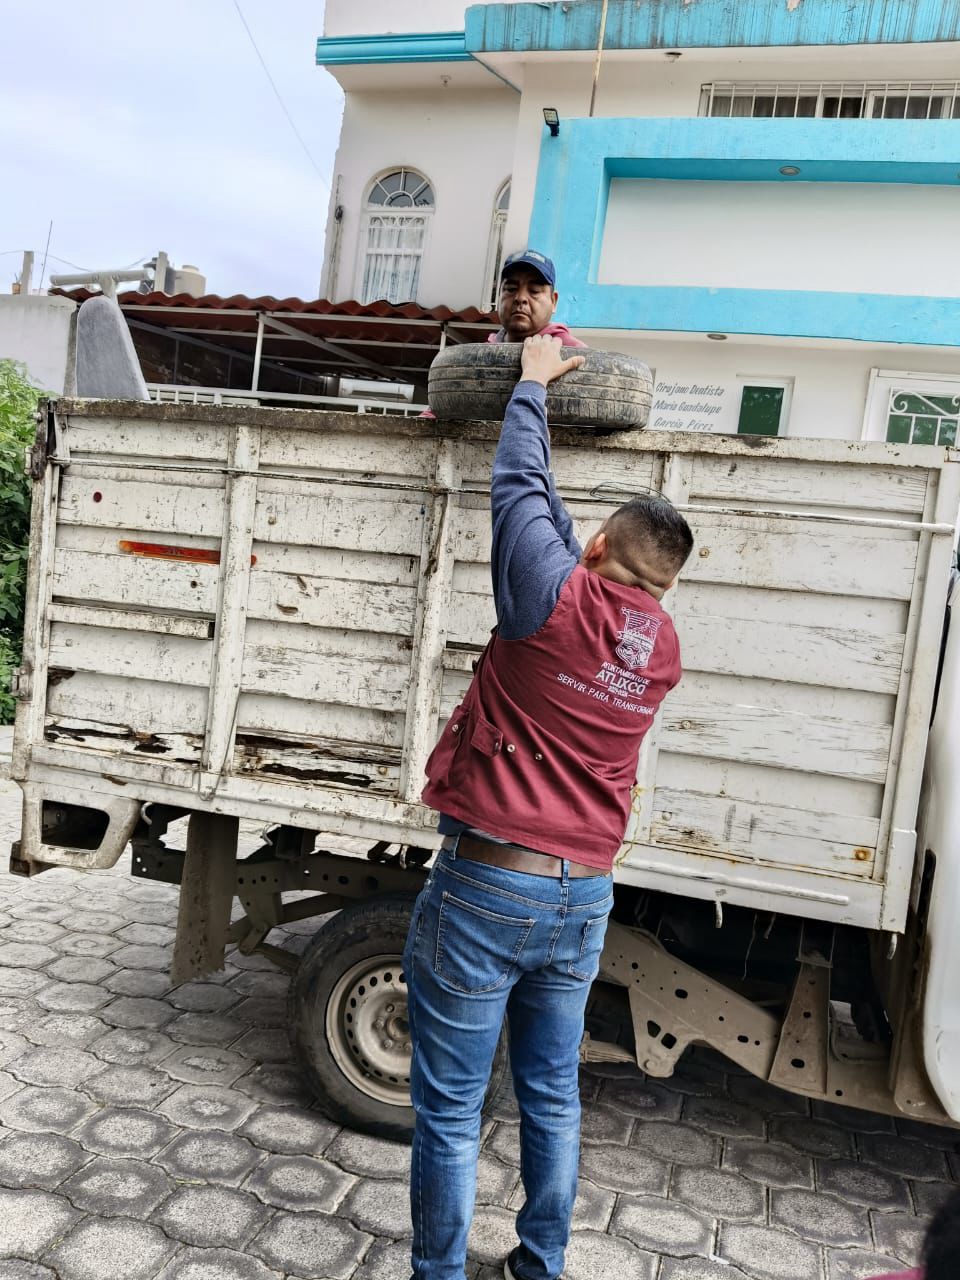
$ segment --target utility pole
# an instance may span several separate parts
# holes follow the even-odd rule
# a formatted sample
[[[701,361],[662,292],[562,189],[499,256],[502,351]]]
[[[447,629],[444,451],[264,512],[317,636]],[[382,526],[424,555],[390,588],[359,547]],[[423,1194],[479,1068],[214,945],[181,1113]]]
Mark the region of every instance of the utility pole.
[[[30,296],[35,252],[27,249],[23,254],[21,273],[16,283],[14,292],[22,296]]]

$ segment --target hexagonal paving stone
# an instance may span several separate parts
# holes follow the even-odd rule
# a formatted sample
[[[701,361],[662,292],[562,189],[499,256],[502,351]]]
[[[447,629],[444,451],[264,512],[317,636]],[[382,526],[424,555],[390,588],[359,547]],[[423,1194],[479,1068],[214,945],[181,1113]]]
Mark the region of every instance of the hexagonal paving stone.
[[[54,1272],[41,1264],[30,1262],[20,1259],[0,1260],[0,1280],[58,1280]]]
[[[410,1160],[410,1148],[406,1145],[346,1130],[341,1131],[324,1152],[325,1158],[334,1162],[347,1171],[363,1176],[370,1176],[378,1178],[406,1178],[409,1172]],[[302,1120],[308,1122],[318,1122],[325,1125],[330,1123],[309,1112]]]
[[[183,1186],[154,1214],[154,1220],[172,1237],[191,1245],[208,1248],[219,1247],[240,1248],[263,1227],[272,1215],[272,1210],[248,1192],[222,1186]]]
[[[9,913],[13,918],[28,919],[35,919],[39,921],[49,921],[57,923],[70,913],[70,909],[66,906],[55,901],[49,901],[39,900],[31,901],[19,899],[9,907]]]
[[[648,1251],[681,1255],[690,1254],[707,1256],[713,1239],[713,1220],[687,1207],[685,1203],[672,1202],[656,1196],[634,1197],[622,1196],[619,1202],[611,1224],[611,1231]]]
[[[12,995],[21,996],[31,995],[44,986],[49,984],[50,980],[46,973],[41,971],[35,972],[19,968],[0,966],[0,996]]]
[[[632,1280],[653,1280],[657,1269],[658,1257],[642,1250],[620,1238],[589,1231],[573,1233],[568,1246],[564,1270],[565,1280],[623,1280],[628,1277]]]
[[[262,1153],[247,1140],[234,1134],[216,1130],[186,1132],[180,1135],[153,1160],[179,1180],[195,1180],[237,1186],[262,1159]]]
[[[77,1048],[83,1048],[89,1046],[91,1042],[104,1034],[107,1028],[99,1019],[92,1015],[84,1014],[54,1013],[42,1017],[37,1021],[24,1027],[25,1037],[34,1044],[56,1048],[66,1046]]]
[[[169,991],[170,979],[166,973],[144,969],[118,970],[114,975],[105,980],[104,985],[115,994],[138,998],[142,997],[155,998],[162,996],[166,997]]]
[[[241,1253],[227,1249],[211,1249],[187,1248],[180,1253],[167,1265],[157,1280],[284,1280],[280,1273],[269,1268],[264,1264]]]
[[[258,1063],[277,1062],[289,1063],[293,1058],[293,1051],[288,1038],[283,1029],[252,1028],[234,1041],[231,1047],[234,1051],[242,1054]]]
[[[124,968],[153,970],[167,973],[171,966],[173,955],[173,946],[133,945],[120,946],[112,956],[113,961],[119,966]]]
[[[908,1186],[903,1179],[871,1165],[862,1162],[849,1160],[817,1160],[817,1182],[818,1190],[872,1209],[911,1211],[913,1207]]]
[[[169,947],[174,944],[177,929],[165,925],[134,922],[126,925],[117,931],[116,936],[128,945],[139,945]]]
[[[5,995],[0,997],[0,1029],[14,1031],[21,1029],[31,1022],[36,1015],[36,1009],[29,1000]]]
[[[285,1209],[333,1212],[356,1182],[355,1178],[324,1160],[306,1156],[272,1156],[251,1174],[243,1186],[270,1204]],[[395,1234],[384,1226],[380,1230],[385,1234]],[[358,1225],[367,1225],[358,1221]],[[387,1184],[376,1184],[381,1187]]]
[[[768,1227],[739,1224],[722,1224],[718,1254],[721,1258],[741,1267],[752,1280],[821,1280],[820,1249],[788,1232]]]
[[[117,972],[116,966],[108,960],[73,956],[65,956],[49,966],[47,971],[52,978],[65,982],[83,982],[98,984]]]
[[[36,996],[37,1003],[49,1011],[87,1013],[99,1009],[111,999],[111,992],[100,987],[86,982],[63,982],[57,981],[47,984]]]
[[[740,1173],[752,1181],[771,1186],[812,1188],[814,1184],[813,1159],[807,1155],[803,1155],[792,1148],[756,1139],[741,1139],[729,1138],[724,1142],[723,1169]]]
[[[765,1199],[763,1187],[733,1173],[719,1171],[713,1168],[684,1167],[677,1170],[674,1181],[676,1195],[681,1201],[714,1217],[738,1221],[763,1221],[765,1216]]]
[[[11,1190],[2,1189],[0,1193],[0,1257],[17,1257],[34,1260],[47,1248],[67,1231],[80,1216],[65,1198],[42,1191],[21,1189]]]
[[[66,1181],[61,1189],[76,1207],[101,1216],[122,1216],[140,1219],[149,1215],[172,1191],[173,1185],[168,1177],[159,1169],[142,1161],[106,1159],[97,1157]]]
[[[162,1061],[176,1050],[176,1043],[163,1034],[142,1029],[116,1028],[89,1045],[90,1051],[104,1062],[124,1066],[146,1065]]]
[[[175,1080],[191,1084],[228,1086],[251,1069],[253,1065],[250,1059],[239,1053],[210,1046],[181,1046],[163,1062],[163,1070]]]
[[[827,1158],[842,1158],[854,1155],[852,1135],[844,1129],[828,1121],[805,1117],[775,1117],[770,1121],[769,1134],[772,1140],[791,1146],[804,1153]]]
[[[907,1266],[912,1267],[918,1265],[926,1224],[911,1215],[895,1213],[871,1213],[876,1246],[882,1252],[893,1254]]]
[[[60,953],[71,956],[91,958],[103,958],[120,949],[123,944],[110,934],[74,932],[56,940],[53,944]]]
[[[617,1192],[666,1194],[670,1176],[669,1164],[632,1147],[626,1148],[614,1146],[596,1145],[585,1148],[581,1156],[580,1169],[581,1175],[601,1186]]]
[[[874,1280],[902,1270],[902,1265],[899,1260],[893,1257],[866,1250],[852,1249],[831,1250],[827,1250],[827,1280]]]
[[[175,1017],[166,1028],[166,1033],[176,1040],[195,1046],[210,1045],[218,1047],[225,1047],[238,1038],[246,1029],[246,1024],[224,1014],[201,1012],[187,1012]],[[170,1013],[175,1015],[175,1010],[171,1009]]]
[[[770,1219],[772,1225],[787,1227],[807,1239],[837,1247],[869,1247],[872,1243],[869,1219],[865,1210],[820,1193],[796,1189],[776,1189],[771,1192]]]
[[[583,1109],[581,1121],[581,1142],[609,1142],[626,1144],[629,1140],[634,1123],[633,1119],[622,1111],[599,1103],[595,1103]]]
[[[336,1218],[317,1213],[291,1213],[279,1212],[249,1245],[248,1250],[279,1270],[307,1277],[315,1273],[318,1259],[323,1259],[324,1280],[348,1280],[372,1238]]]
[[[120,1106],[151,1107],[171,1094],[178,1086],[164,1072],[149,1066],[120,1066],[112,1065],[105,1068],[103,1063],[97,1058],[99,1073],[83,1081],[82,1090],[98,1102]]]
[[[355,1172],[368,1172],[369,1168],[354,1168],[358,1158],[364,1164],[362,1143],[369,1142],[387,1150],[390,1167],[384,1168],[381,1160],[378,1170],[386,1174],[405,1171],[409,1162],[409,1149],[398,1144],[384,1142],[357,1134],[351,1134],[361,1145],[352,1158],[349,1149],[326,1153],[325,1149],[339,1132],[338,1126],[317,1113],[294,1108],[264,1106],[255,1111],[238,1131],[264,1150],[284,1154],[318,1155],[324,1153],[343,1168]],[[398,1169],[397,1152],[406,1153],[406,1162]]]
[[[39,919],[17,920],[2,929],[2,942],[24,942],[40,944],[48,944],[68,932],[61,925]]]
[[[956,1189],[956,1183],[915,1181],[911,1185],[913,1197],[918,1215],[923,1218],[929,1218],[934,1214]]]
[[[143,1110],[110,1106],[104,1108],[87,1120],[75,1133],[76,1138],[87,1150],[106,1156],[147,1158],[157,1152],[175,1136],[176,1128],[161,1117]]]
[[[0,1067],[14,1060],[30,1049],[30,1040],[16,1031],[0,1030]]]
[[[485,1263],[500,1263],[517,1243],[514,1213],[496,1207],[480,1206],[475,1212],[468,1240],[468,1258]]]
[[[39,943],[21,942],[0,943],[0,965],[15,968],[21,968],[33,970],[40,969],[58,959],[58,953],[50,947]]]
[[[708,1165],[718,1162],[719,1144],[716,1139],[700,1130],[684,1124],[661,1121],[643,1121],[637,1125],[634,1131],[631,1145],[639,1148],[658,1158],[679,1164]]]
[[[584,1179],[580,1179],[572,1219],[573,1230],[588,1230],[607,1231],[618,1198],[613,1192],[603,1189]],[[522,1185],[518,1183],[509,1207],[519,1210],[524,1202],[525,1196]]]
[[[949,1177],[945,1153],[926,1144],[891,1135],[860,1134],[856,1139],[862,1159],[890,1172],[913,1178],[939,1180]]]
[[[71,1280],[102,1280],[106,1277],[121,1277],[125,1280],[151,1280],[177,1246],[155,1226],[122,1218],[88,1218],[75,1227],[63,1241],[45,1255],[43,1260]]]
[[[234,1088],[254,1099],[276,1105],[309,1106],[314,1100],[307,1086],[299,1067],[282,1063],[265,1063],[257,1066],[237,1080]]]
[[[411,1269],[411,1247],[409,1241],[390,1242],[377,1241],[371,1247],[359,1269],[354,1274],[351,1280],[409,1280]],[[501,1268],[496,1280],[501,1280],[503,1273]]]
[[[175,1017],[175,1011],[164,1002],[158,999],[129,997],[120,997],[115,999],[103,1009],[100,1015],[104,1021],[114,1026],[132,1029],[158,1029],[165,1026]]]
[[[11,1129],[40,1132],[68,1133],[86,1117],[96,1110],[95,1104],[83,1095],[67,1089],[54,1087],[27,1086],[0,1104],[0,1121]]]
[[[287,1022],[286,1004],[284,1000],[266,996],[251,996],[242,1000],[232,1011],[232,1015],[250,1025],[271,1028],[285,1027]]]
[[[484,1150],[479,1157],[477,1167],[477,1179],[476,1198],[478,1203],[500,1205],[507,1205],[518,1182],[518,1171]],[[584,1186],[591,1186],[585,1182]]]
[[[752,1076],[730,1075],[728,1089],[730,1096],[753,1107],[768,1115],[783,1115],[808,1116],[811,1105],[807,1099],[778,1088]]]
[[[685,1121],[711,1133],[726,1137],[742,1138],[749,1135],[760,1136],[764,1133],[765,1117],[757,1109],[723,1096],[713,1098],[691,1097],[685,1100],[683,1115]]]
[[[0,1145],[0,1185],[11,1188],[26,1187],[51,1190],[86,1162],[89,1156],[78,1143],[62,1135],[44,1132],[13,1132]]]
[[[103,1066],[93,1055],[78,1049],[40,1047],[32,1049],[8,1065],[9,1071],[26,1084],[49,1086],[56,1085],[75,1087]]]
[[[228,987],[208,982],[194,981],[180,985],[172,990],[168,998],[170,1003],[180,1010],[187,1012],[222,1012],[241,1001],[241,995]]]
[[[701,1258],[689,1258],[683,1259],[663,1258],[659,1280],[749,1280],[745,1273],[737,1267]]]
[[[71,913],[69,923],[74,932],[90,934],[112,934],[124,924],[124,916],[106,911],[82,911]]]
[[[157,1109],[176,1124],[190,1128],[231,1130],[237,1127],[253,1111],[255,1104],[251,1099],[233,1089],[214,1086],[183,1085],[161,1104]]]
[[[274,969],[264,971],[241,971],[232,976],[229,983],[230,989],[243,995],[271,996],[282,1003],[286,1000],[290,981],[289,976]]]

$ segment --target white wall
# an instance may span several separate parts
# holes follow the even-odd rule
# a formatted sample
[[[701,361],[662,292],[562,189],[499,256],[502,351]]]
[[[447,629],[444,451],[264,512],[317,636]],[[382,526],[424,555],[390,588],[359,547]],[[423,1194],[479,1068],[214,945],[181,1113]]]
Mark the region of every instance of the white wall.
[[[912,370],[960,378],[960,350],[926,350],[915,347],[859,344],[814,346],[772,342],[752,343],[729,339],[722,343],[703,338],[679,339],[641,333],[592,335],[581,331],[580,336],[591,345],[635,355],[650,365],[661,388],[653,398],[701,402],[719,399],[691,392],[670,395],[665,387],[721,386],[732,390],[724,412],[709,420],[712,430],[735,431],[738,402],[737,385],[740,377],[762,383],[764,377],[793,379],[792,402],[785,435],[860,440],[871,369]],[[562,296],[558,315],[562,317]]]
[[[13,359],[26,365],[32,383],[41,390],[59,394],[63,391],[67,360],[70,323],[77,304],[63,297],[0,295],[0,359]]]
[[[425,306],[446,305],[456,309],[480,305],[494,201],[503,182],[510,177],[518,97],[509,89],[452,95],[442,90],[430,92],[350,93],[347,98],[333,185],[333,198],[343,209],[339,241],[339,263],[334,290],[330,288],[330,256],[337,238],[329,224],[323,289],[336,301],[356,298],[359,290],[359,240],[365,200],[373,179],[385,170],[403,165],[420,170],[432,182],[436,200],[424,255],[418,301]]]
[[[960,297],[960,256],[944,249],[954,243],[960,223],[960,189],[932,186],[843,183],[668,181],[621,179],[612,181],[598,276],[599,283],[757,289],[783,289]]]
[[[463,31],[465,9],[475,3],[510,2],[514,0],[399,0],[326,0],[324,16],[324,35],[329,36],[394,33],[406,33]]]

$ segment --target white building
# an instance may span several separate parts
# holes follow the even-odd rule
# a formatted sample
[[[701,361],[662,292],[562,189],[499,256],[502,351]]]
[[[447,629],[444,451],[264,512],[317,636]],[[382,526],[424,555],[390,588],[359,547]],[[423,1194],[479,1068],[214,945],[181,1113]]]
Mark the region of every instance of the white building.
[[[328,0],[317,58],[342,84],[346,100],[328,227],[322,292],[331,299],[416,301],[426,306],[491,306],[501,255],[529,245],[555,258],[561,299],[558,315],[592,345],[637,353],[656,370],[652,427],[954,443],[960,404],[960,8],[929,0],[582,0],[464,5],[456,0]],[[545,127],[543,109],[559,112],[559,134]]]

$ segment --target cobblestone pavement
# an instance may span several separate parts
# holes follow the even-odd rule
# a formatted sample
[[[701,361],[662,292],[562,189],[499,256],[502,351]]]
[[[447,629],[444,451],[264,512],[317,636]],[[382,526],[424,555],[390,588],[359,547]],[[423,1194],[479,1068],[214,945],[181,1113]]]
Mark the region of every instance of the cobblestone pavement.
[[[0,1280],[408,1280],[407,1148],[338,1129],[310,1107],[284,1041],[286,979],[260,958],[235,955],[215,979],[171,987],[166,976],[174,932],[175,890],[130,878],[124,865],[111,873],[46,872],[30,883],[0,873]],[[568,1280],[855,1280],[914,1263],[925,1219],[960,1176],[960,1146],[954,1133],[803,1102],[705,1057],[665,1084],[614,1071],[584,1076],[582,1185],[566,1273]],[[514,1239],[512,1225],[519,1201],[517,1118],[506,1103],[485,1130],[470,1267],[472,1280],[494,1280]],[[19,826],[19,790],[0,780],[0,854]],[[286,931],[282,944],[302,950],[313,927],[308,920]]]

